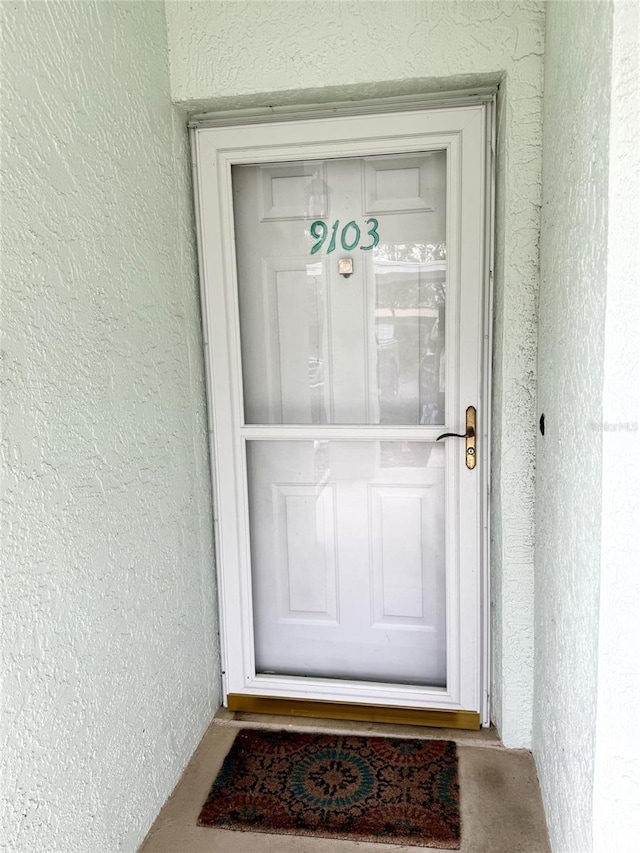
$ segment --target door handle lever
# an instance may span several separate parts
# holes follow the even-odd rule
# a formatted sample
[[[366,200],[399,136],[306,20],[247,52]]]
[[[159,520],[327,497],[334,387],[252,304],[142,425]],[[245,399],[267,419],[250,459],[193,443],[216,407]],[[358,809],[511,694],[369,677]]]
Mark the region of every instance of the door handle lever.
[[[441,434],[436,439],[436,441],[450,437],[464,438],[466,440],[465,453],[465,461],[467,468],[474,469],[476,465],[476,408],[470,405],[466,410],[466,432],[459,434],[451,432]]]

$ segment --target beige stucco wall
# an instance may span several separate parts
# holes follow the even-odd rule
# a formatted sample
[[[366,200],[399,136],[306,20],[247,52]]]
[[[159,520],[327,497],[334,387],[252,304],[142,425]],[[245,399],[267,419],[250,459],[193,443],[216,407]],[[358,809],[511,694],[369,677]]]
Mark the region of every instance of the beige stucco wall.
[[[632,850],[640,835],[640,729],[630,721],[640,719],[640,513],[640,240],[640,26],[640,5],[636,2],[614,3],[611,61],[611,111],[609,119],[609,153],[607,301],[604,334],[604,365],[602,455],[602,523],[600,549],[600,605],[598,619],[598,683],[593,795],[593,848],[596,853],[608,853],[613,838],[620,850]]]
[[[595,853],[608,853],[614,838],[620,850],[632,849],[640,837],[640,729],[629,722],[640,719],[640,508],[640,240],[640,21],[640,5],[636,2],[618,2],[614,4],[611,67],[611,108],[609,120],[608,259],[604,352],[601,557],[598,632],[598,684],[593,809],[593,845]]]
[[[494,321],[494,365],[492,527],[493,716],[507,746],[530,746],[533,673],[533,517],[535,418],[536,301],[538,282],[538,240],[540,197],[542,63],[544,19],[542,2],[288,2],[261,0],[257,2],[167,2],[167,13],[172,94],[175,101],[188,109],[220,109],[362,98],[444,90],[500,81],[497,231]]]
[[[597,677],[597,635],[601,508],[603,343],[607,266],[608,113],[610,101],[611,8],[609,3],[552,3],[547,10],[544,122],[544,212],[541,237],[540,331],[538,368],[539,410],[546,415],[546,435],[537,439],[536,666],[533,743],[554,849],[574,853],[590,850]]]
[[[134,853],[179,776],[219,703],[210,499],[201,343],[186,129],[170,102],[164,10],[160,2],[2,3],[2,439],[2,690],[0,736],[3,769],[0,846],[9,853]]]
[[[637,3],[549,3],[546,35],[539,359],[539,411],[546,415],[546,435],[537,439],[536,636],[533,745],[554,852],[623,851],[634,849],[639,835],[640,741],[634,722],[640,713],[640,588],[638,562],[640,539],[640,375],[640,300],[638,237],[640,230],[640,21]]]

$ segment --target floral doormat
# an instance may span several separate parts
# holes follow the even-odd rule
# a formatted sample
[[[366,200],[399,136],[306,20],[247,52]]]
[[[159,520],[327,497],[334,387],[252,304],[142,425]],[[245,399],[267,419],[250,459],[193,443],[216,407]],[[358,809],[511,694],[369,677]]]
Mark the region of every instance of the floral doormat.
[[[451,741],[327,735],[284,731],[240,730],[197,820],[199,825],[234,830],[324,837],[452,849],[460,848],[460,819],[456,745]]]

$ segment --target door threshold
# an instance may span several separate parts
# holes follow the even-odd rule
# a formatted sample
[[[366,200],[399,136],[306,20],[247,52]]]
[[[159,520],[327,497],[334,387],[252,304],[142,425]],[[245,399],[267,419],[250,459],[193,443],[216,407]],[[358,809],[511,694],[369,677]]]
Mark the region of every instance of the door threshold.
[[[235,694],[227,694],[226,707],[231,711],[297,717],[307,717],[399,725],[409,725],[478,731],[481,726],[480,713],[471,711],[382,706],[377,705],[330,701]]]

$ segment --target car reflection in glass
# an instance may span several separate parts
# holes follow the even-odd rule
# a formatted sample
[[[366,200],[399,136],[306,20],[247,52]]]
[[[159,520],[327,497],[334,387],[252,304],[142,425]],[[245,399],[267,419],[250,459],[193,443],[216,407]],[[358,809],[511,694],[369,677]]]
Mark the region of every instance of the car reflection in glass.
[[[444,422],[444,310],[427,307],[413,308],[377,308],[376,313],[376,329],[378,394],[380,410],[380,422],[390,424],[440,424]]]

